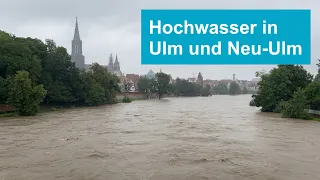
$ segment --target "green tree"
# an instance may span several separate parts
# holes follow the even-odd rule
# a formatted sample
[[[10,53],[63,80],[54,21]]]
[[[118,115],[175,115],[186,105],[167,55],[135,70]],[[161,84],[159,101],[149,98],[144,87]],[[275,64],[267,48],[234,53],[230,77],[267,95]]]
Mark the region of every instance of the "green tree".
[[[88,104],[90,106],[94,106],[101,105],[106,103],[106,99],[105,90],[101,85],[95,82],[93,84],[88,92],[88,95],[85,100],[86,104]]]
[[[0,76],[0,104],[5,104],[7,100],[8,96],[8,80],[3,78],[3,77]]]
[[[150,97],[150,93],[154,91],[155,80],[154,79],[150,79],[145,76],[141,76],[138,81],[138,88],[141,93],[145,93],[147,96],[148,99]]]
[[[109,73],[105,67],[103,67],[96,63],[92,64],[88,72],[78,69],[71,60],[71,56],[67,52],[66,48],[55,45],[57,44],[52,40],[47,40],[44,42],[38,39],[18,37],[0,30],[0,103],[4,103],[10,98],[12,104],[14,97],[10,97],[9,90],[13,94],[12,88],[15,81],[16,71],[26,71],[30,80],[31,86],[35,88],[42,84],[47,91],[45,98],[45,102],[49,104],[68,104],[73,105],[77,104],[86,105],[98,105],[102,103],[113,103],[117,102],[116,93],[120,91],[119,82],[121,81],[113,74]],[[103,91],[104,96],[101,95]]]
[[[320,83],[319,81],[315,81],[311,83],[304,89],[304,92],[308,101],[308,103],[310,107],[310,109],[315,110],[319,110],[320,112]]]
[[[307,120],[312,119],[312,116],[307,111],[309,107],[307,98],[303,89],[300,88],[294,93],[293,98],[290,99],[290,100],[282,102],[281,105],[281,112],[283,117],[288,118],[307,119]]]
[[[248,94],[248,90],[247,87],[244,87],[242,91],[242,94]]]
[[[176,82],[173,86],[173,92],[178,96],[200,96],[201,94],[202,89],[201,85],[187,81],[187,80],[177,78],[176,81]]]
[[[256,77],[262,77],[264,75],[268,74],[267,70],[263,69],[263,70],[259,71],[258,70],[255,74]]]
[[[40,107],[40,104],[43,100],[46,94],[46,90],[44,89],[42,85],[32,86],[32,83],[30,78],[29,77],[29,73],[26,71],[18,71],[15,77],[13,82],[10,85],[9,97],[8,100],[9,104],[15,107],[20,115],[26,116],[30,116],[35,115],[38,111]]]
[[[85,104],[92,106],[95,105],[99,105],[109,103],[114,103],[117,101],[116,96],[116,92],[120,92],[120,88],[118,85],[119,79],[115,76],[108,72],[106,68],[102,66],[101,66],[97,63],[93,63],[90,67],[88,71],[81,71],[80,76],[80,81],[82,85],[83,92],[80,96],[84,98]],[[103,94],[103,96],[100,95]],[[97,99],[100,98],[100,100]]]
[[[161,99],[165,94],[169,93],[170,87],[169,85],[170,81],[170,76],[167,74],[160,72],[161,73],[156,73],[156,82],[155,80],[154,85],[155,89],[154,90],[157,94],[159,99]]]
[[[37,81],[41,75],[42,70],[41,65],[41,60],[39,56],[40,54],[35,53],[36,51],[40,51],[38,46],[35,45],[37,40],[34,40],[30,38],[18,38],[2,31],[0,31],[0,76],[4,77],[10,76],[14,76],[17,71],[24,70],[30,73],[30,77],[32,81]],[[42,42],[43,47],[45,48],[45,46]]]
[[[214,86],[213,90],[214,94],[224,95],[229,94],[229,90],[227,84],[223,83],[221,83],[217,84],[216,86]]]
[[[241,94],[241,89],[238,83],[234,82],[231,82],[230,85],[229,90],[229,94],[232,95],[236,95]]]
[[[261,81],[258,83],[259,87],[257,94],[254,99],[255,103],[257,107],[261,107],[261,111],[266,112],[275,112],[279,106],[281,101],[287,101],[293,97],[294,92],[298,90],[298,88],[305,88],[312,80],[312,75],[305,70],[302,66],[294,65],[278,65],[278,67],[270,71],[270,73],[264,74],[261,77]]]
[[[212,95],[212,91],[210,85],[207,84],[203,89],[202,87],[202,90],[201,95],[204,96],[211,96]]]
[[[317,64],[318,68],[318,72],[314,80],[315,81],[320,82],[320,59],[318,59],[319,63]]]
[[[118,77],[108,72],[107,68],[104,67],[99,65],[98,63],[93,63],[90,68],[89,73],[92,73],[92,78],[104,88],[105,92],[105,96],[108,103],[115,103],[117,102],[116,95],[117,92],[120,92],[120,88],[118,84],[120,81]]]
[[[75,103],[84,99],[81,97],[82,91],[82,85],[80,81],[80,70],[75,67],[74,63],[71,62],[71,58],[67,51],[64,47],[57,47],[53,40],[46,40],[46,46],[48,47],[47,52],[48,50],[47,59],[43,59],[43,69],[44,69],[42,77],[42,81],[44,85],[48,92],[46,97],[46,101],[51,104],[64,104]]]

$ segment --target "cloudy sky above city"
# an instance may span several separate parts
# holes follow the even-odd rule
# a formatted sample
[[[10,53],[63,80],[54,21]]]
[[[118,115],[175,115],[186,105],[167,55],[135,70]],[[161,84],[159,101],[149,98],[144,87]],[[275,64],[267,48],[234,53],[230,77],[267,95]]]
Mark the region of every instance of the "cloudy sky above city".
[[[231,79],[234,73],[238,79],[244,79],[251,80],[254,76],[255,72],[262,69],[270,69],[274,66],[258,66],[254,65],[250,66],[203,66],[199,65],[195,66],[151,66],[141,65],[140,60],[140,9],[195,9],[286,9],[293,8],[312,9],[312,65],[305,66],[307,70],[314,74],[318,71],[316,65],[318,57],[320,59],[320,32],[319,19],[320,1],[316,0],[265,0],[261,1],[257,0],[189,0],[95,0],[88,1],[70,0],[57,0],[53,1],[41,0],[0,0],[0,29],[19,36],[35,37],[43,40],[48,39],[53,39],[60,46],[65,46],[70,54],[71,48],[71,41],[73,37],[75,21],[77,15],[79,20],[80,35],[83,42],[83,54],[85,55],[87,64],[94,62],[101,64],[108,64],[108,58],[110,53],[117,53],[119,58],[121,69],[125,74],[129,73],[146,74],[150,68],[157,72],[161,68],[163,72],[170,73],[174,77],[190,77],[201,71],[205,79]]]

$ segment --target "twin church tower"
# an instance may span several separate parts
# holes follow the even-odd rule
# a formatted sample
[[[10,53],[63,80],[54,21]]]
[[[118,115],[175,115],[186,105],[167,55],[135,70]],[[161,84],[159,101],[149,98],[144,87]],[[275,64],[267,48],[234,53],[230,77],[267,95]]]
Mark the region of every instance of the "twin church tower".
[[[85,64],[85,57],[82,53],[82,41],[80,37],[79,29],[78,24],[78,20],[76,17],[76,21],[74,35],[72,42],[72,48],[71,57],[71,61],[75,63],[76,67],[80,68],[81,69],[89,69],[90,64]],[[122,74],[120,70],[120,63],[119,63],[117,55],[116,54],[115,61],[113,60],[113,56],[114,55],[110,54],[108,66],[106,66],[109,72],[116,74],[117,76],[121,76]]]

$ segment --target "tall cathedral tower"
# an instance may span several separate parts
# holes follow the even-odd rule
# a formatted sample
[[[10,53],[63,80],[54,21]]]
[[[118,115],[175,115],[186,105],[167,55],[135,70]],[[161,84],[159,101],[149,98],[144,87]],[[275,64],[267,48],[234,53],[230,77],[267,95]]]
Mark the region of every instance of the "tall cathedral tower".
[[[76,17],[76,21],[75,28],[74,37],[72,41],[72,52],[71,54],[72,62],[74,62],[77,68],[84,69],[85,67],[85,58],[82,54],[82,40],[80,38],[78,23],[77,19]]]
[[[115,72],[116,71],[120,71],[120,64],[118,60],[118,56],[116,54],[115,61],[115,62],[113,66]]]

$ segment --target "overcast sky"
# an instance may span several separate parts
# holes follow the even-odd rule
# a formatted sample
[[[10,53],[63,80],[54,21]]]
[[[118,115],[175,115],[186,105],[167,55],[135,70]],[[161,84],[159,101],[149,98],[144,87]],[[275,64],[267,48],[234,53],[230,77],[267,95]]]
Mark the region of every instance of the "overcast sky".
[[[94,62],[107,65],[109,53],[117,53],[119,58],[121,69],[125,74],[133,73],[146,74],[150,68],[157,72],[161,67],[163,72],[172,74],[173,77],[191,77],[196,73],[201,72],[205,79],[231,79],[234,72],[237,79],[244,79],[251,80],[254,76],[255,71],[263,69],[270,69],[274,66],[163,66],[146,66],[140,64],[140,10],[146,8],[159,9],[181,9],[185,8],[210,9],[275,9],[300,8],[312,10],[312,65],[304,67],[314,75],[317,70],[316,64],[319,57],[320,59],[320,12],[320,0],[208,0],[89,0],[53,0],[0,0],[0,29],[14,34],[17,36],[23,36],[36,37],[43,40],[48,39],[52,39],[60,46],[65,46],[70,54],[71,48],[71,41],[73,37],[75,21],[77,15],[79,20],[80,35],[83,42],[83,54],[85,55],[87,64]]]

